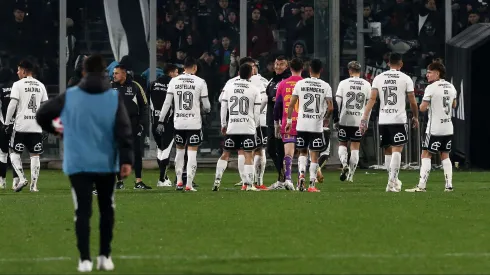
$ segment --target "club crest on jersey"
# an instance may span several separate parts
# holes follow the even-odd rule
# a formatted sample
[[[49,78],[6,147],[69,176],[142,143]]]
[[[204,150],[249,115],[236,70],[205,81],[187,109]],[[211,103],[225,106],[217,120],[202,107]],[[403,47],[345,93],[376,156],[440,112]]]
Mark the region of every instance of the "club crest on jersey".
[[[132,95],[133,94],[132,89],[132,87],[128,87],[126,91],[126,95]]]
[[[224,147],[233,148],[235,147],[234,141],[233,140],[228,138],[227,140],[226,138],[224,145],[226,146]]]
[[[243,141],[243,145],[244,149],[248,149],[256,147],[255,146],[255,144],[253,140],[251,139],[246,139]]]
[[[441,143],[439,142],[435,142],[431,144],[431,149],[434,151],[438,151],[438,149],[441,145]]]
[[[324,146],[324,144],[323,139],[319,138],[315,139],[312,143],[312,146],[315,148],[320,148]]]
[[[338,133],[339,136],[342,137],[346,137],[346,133],[344,129],[340,129]]]
[[[404,142],[406,139],[405,135],[402,133],[398,133],[394,135],[394,142]]]
[[[303,138],[301,137],[297,137],[296,144],[298,147],[303,147],[305,144],[305,142]]]
[[[199,135],[195,135],[197,134],[193,135],[189,138],[189,142],[192,144],[198,143],[200,142],[200,138]]]
[[[182,137],[180,135],[176,134],[175,137],[175,141],[176,143],[180,143],[180,144],[184,143],[184,141]]]

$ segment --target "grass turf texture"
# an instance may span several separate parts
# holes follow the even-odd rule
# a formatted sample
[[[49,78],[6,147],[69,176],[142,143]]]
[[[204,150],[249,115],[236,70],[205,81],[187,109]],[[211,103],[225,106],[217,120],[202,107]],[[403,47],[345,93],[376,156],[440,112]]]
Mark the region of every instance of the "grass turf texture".
[[[259,274],[274,273],[397,274],[434,274],[438,273],[465,274],[489,273],[490,267],[490,251],[488,182],[489,172],[454,172],[455,193],[444,193],[443,175],[440,171],[431,173],[427,193],[384,193],[387,172],[358,170],[354,184],[338,182],[338,171],[325,173],[325,184],[319,184],[322,193],[306,193],[281,191],[242,192],[232,185],[238,181],[237,171],[226,172],[220,192],[211,192],[214,171],[200,169],[195,180],[200,184],[198,193],[183,193],[168,188],[148,191],[127,189],[116,191],[116,224],[113,254],[117,273],[129,274],[162,273],[222,273]],[[14,193],[9,189],[0,191],[0,273],[62,274],[76,273],[77,257],[73,221],[73,206],[67,178],[57,171],[43,170],[40,177],[39,193],[30,193],[27,188],[21,193]],[[92,256],[94,260],[98,249],[98,214],[95,210],[92,220]],[[401,171],[400,176],[405,188],[412,188],[418,180],[418,172]],[[143,175],[147,183],[155,186],[158,171],[145,171]],[[266,183],[272,183],[275,178],[274,172],[266,173]],[[132,188],[132,180],[125,181],[126,188]]]

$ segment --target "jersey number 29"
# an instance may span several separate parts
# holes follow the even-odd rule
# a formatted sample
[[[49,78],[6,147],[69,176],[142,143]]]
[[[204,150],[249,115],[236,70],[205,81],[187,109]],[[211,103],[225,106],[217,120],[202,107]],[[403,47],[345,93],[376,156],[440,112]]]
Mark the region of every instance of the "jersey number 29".
[[[28,103],[28,107],[27,108],[32,110],[33,113],[36,113],[37,112],[36,95],[34,94],[32,94]]]

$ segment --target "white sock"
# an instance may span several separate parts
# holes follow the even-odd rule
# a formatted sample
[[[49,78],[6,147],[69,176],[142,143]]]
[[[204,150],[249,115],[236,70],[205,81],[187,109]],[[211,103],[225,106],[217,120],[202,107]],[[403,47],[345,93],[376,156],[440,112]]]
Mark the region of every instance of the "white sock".
[[[401,153],[399,152],[394,152],[393,151],[390,165],[389,180],[392,182],[396,182],[398,178],[399,171],[401,162]]]
[[[257,184],[259,183],[259,179],[261,170],[261,156],[257,155],[255,155],[254,158],[254,178],[253,182]]]
[[[37,182],[39,177],[40,171],[40,160],[39,156],[32,156],[31,159],[31,185],[33,186],[37,186]]]
[[[443,159],[442,164],[443,168],[445,177],[445,188],[452,188],[452,164],[450,159],[448,158],[444,160]]]
[[[254,170],[254,166],[252,165],[244,165],[244,183],[248,185],[252,185],[253,181]]]
[[[261,167],[259,178],[259,185],[263,185],[263,179],[265,171],[266,165],[266,160],[267,160],[266,156],[265,149],[262,149],[261,162]]]
[[[187,180],[186,187],[192,188],[192,186],[193,180],[196,174],[197,166],[197,151],[192,151],[188,150],[187,155],[188,155],[187,168]]]
[[[298,158],[298,167],[299,173],[303,173],[303,175],[306,171],[307,161],[308,161],[307,156],[303,156],[301,154]],[[311,172],[311,167],[310,170]]]
[[[23,170],[21,158],[19,154],[17,153],[11,153],[10,156],[12,165],[18,176],[20,181],[18,182],[23,183],[27,180],[26,179]]]
[[[240,176],[242,179],[243,182],[244,175],[242,175],[246,172],[244,170],[245,160],[245,156],[243,155],[238,155],[238,169]]]
[[[317,175],[318,163],[315,163],[311,162],[310,165],[309,169],[310,177],[310,184],[311,186],[315,186],[316,178],[317,180]]]
[[[421,188],[425,189],[426,188],[426,184],[431,170],[431,159],[429,158],[422,158],[421,162],[420,171],[420,177],[418,187]]]
[[[353,176],[357,167],[359,159],[359,150],[351,150],[351,156],[349,162],[350,169],[350,173],[351,177]]]
[[[388,173],[390,172],[390,166],[392,158],[392,155],[385,155],[385,167]]]
[[[222,176],[227,167],[228,161],[220,159],[219,158],[216,166],[216,170],[215,179],[217,181],[221,181]]]
[[[185,153],[185,149],[176,149],[175,164],[175,170],[177,179],[177,183],[182,183],[183,181],[182,177],[184,162]]]
[[[347,160],[348,162],[348,154],[347,147],[345,146],[339,146],[338,151],[339,158],[343,167],[347,166],[348,165]]]

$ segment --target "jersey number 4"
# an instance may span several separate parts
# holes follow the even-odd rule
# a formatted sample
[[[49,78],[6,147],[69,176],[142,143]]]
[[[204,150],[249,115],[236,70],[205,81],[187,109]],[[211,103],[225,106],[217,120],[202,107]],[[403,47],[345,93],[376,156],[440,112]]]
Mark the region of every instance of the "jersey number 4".
[[[36,100],[36,95],[34,94],[32,94],[28,103],[28,107],[27,108],[31,110],[32,110],[33,113],[36,113],[37,111],[38,105],[37,107]]]

